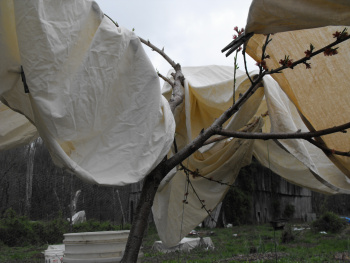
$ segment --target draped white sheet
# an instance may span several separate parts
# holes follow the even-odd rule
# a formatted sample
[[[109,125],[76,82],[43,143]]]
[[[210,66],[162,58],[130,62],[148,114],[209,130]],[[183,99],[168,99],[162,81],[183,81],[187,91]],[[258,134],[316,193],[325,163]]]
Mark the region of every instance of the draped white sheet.
[[[327,157],[323,152],[308,142],[301,140],[290,140],[268,141],[258,140],[228,139],[209,146],[205,146],[184,161],[183,165],[193,171],[198,170],[202,176],[227,183],[233,183],[241,167],[249,164],[253,155],[264,165],[290,182],[325,194],[350,193],[350,184],[347,178]],[[160,238],[168,246],[173,246],[185,236],[208,216],[203,206],[212,211],[225,195],[228,187],[200,177],[188,176],[194,189],[188,183],[186,175],[183,170],[173,171],[163,180],[155,198],[153,213]],[[220,66],[182,68],[185,78],[185,105],[175,113],[175,118],[177,120],[176,139],[179,150],[199,134],[201,128],[206,128],[232,104],[234,69],[230,67]],[[264,77],[263,85],[226,124],[226,128],[233,130],[245,129],[247,124],[257,122],[251,127],[251,131],[273,132],[285,132],[308,131],[297,110],[276,82],[270,77]],[[251,84],[244,72],[237,71],[236,100],[240,93],[244,93]],[[168,97],[171,87],[166,82],[163,88],[164,95]],[[205,200],[203,204],[198,199]],[[258,72],[251,72],[252,76]],[[182,202],[186,199],[188,204]]]
[[[95,2],[74,0],[64,2],[53,0],[0,0],[0,80],[0,101],[26,117],[12,122],[17,117],[1,104],[0,118],[6,118],[7,122],[2,121],[0,147],[4,149],[28,142],[37,136],[35,127],[46,144],[54,161],[87,181],[104,185],[121,185],[139,181],[153,169],[169,151],[175,132],[174,118],[165,99],[161,94],[157,75],[133,32],[117,27],[105,17]],[[311,129],[317,130],[349,122],[350,110],[350,94],[348,90],[350,55],[348,42],[339,45],[339,56],[331,57],[317,56],[311,62],[312,70],[305,70],[302,65],[264,79],[262,86],[225,126],[232,130],[296,132]],[[183,163],[188,169],[197,170],[203,176],[229,183],[233,183],[241,167],[250,163],[252,154],[263,164],[292,183],[327,194],[349,193],[350,158],[325,154],[314,146],[301,140],[260,141],[256,140],[228,139],[200,149]],[[344,27],[317,27],[329,25],[349,25],[349,2],[340,0],[302,1],[254,0],[250,10],[246,31],[256,33],[247,43],[247,51],[254,59],[259,60],[266,33],[276,33],[266,52],[271,56],[267,63],[268,68],[277,68],[279,59],[288,54],[295,60],[302,57],[312,41],[316,49],[333,40],[332,33]],[[174,169],[161,183],[154,202],[153,213],[160,237],[166,245],[173,246],[208,215],[204,208],[212,211],[225,195],[227,186],[214,183],[201,177],[189,177],[193,186],[189,186],[184,171]],[[175,112],[177,147],[181,149],[207,127],[233,103],[233,68],[216,66],[183,68],[185,79],[185,102]],[[321,138],[330,149],[349,151],[350,133],[339,133]],[[238,72],[236,98],[249,87],[250,82],[242,72]],[[25,93],[19,66],[23,67],[30,93]],[[170,87],[165,83],[164,94],[169,98]],[[182,203],[185,198],[189,204]]]
[[[117,28],[102,12],[94,1],[86,0],[59,1],[53,0],[48,1],[34,0],[24,1],[16,0],[12,1],[0,0],[0,77],[1,81],[0,98],[7,106],[23,114],[34,124],[49,150],[54,162],[76,174],[86,181],[103,185],[121,185],[137,182],[156,166],[167,153],[172,143],[175,126],[173,117],[167,102],[161,95],[158,77],[137,36],[132,32],[124,28]],[[20,66],[23,66],[29,93],[25,93],[20,73]]]

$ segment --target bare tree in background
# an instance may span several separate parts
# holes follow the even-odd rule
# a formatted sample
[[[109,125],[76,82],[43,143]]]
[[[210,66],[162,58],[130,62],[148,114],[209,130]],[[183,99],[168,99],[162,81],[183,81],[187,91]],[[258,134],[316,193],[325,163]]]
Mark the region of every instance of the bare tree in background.
[[[32,195],[33,181],[33,175],[34,161],[36,146],[36,140],[29,144],[28,149],[27,167],[26,174],[26,188],[25,207],[25,215],[29,217],[30,216],[31,204]]]

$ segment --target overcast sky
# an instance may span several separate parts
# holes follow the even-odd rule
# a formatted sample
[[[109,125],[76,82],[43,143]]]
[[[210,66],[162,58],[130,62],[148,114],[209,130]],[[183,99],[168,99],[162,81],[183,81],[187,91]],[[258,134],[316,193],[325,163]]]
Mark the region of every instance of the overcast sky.
[[[252,0],[219,0],[215,1],[211,0],[178,0],[174,1],[162,0],[150,0],[146,1],[136,0],[96,0],[103,12],[109,16],[121,26],[125,27],[131,30],[134,28],[137,35],[147,40],[147,39],[160,48],[164,47],[165,51],[175,62],[180,63],[183,67],[188,66],[219,65],[234,65],[233,56],[227,58],[221,53],[221,49],[229,43],[232,39],[234,32],[233,28],[237,26],[240,28],[245,27],[248,11]],[[169,71],[170,66],[161,56],[144,46],[144,48],[149,56],[155,68],[164,75]],[[255,63],[251,59],[248,63],[248,70],[256,69]],[[243,59],[239,61],[240,68],[243,70]]]

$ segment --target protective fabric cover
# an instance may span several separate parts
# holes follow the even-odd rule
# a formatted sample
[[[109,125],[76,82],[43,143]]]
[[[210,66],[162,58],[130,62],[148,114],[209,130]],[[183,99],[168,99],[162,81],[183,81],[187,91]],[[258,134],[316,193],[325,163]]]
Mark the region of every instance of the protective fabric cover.
[[[313,130],[318,130],[349,122],[350,110],[348,106],[350,94],[347,90],[349,81],[348,69],[350,62],[349,41],[340,45],[341,56],[327,57],[320,55],[311,60],[312,69],[307,71],[303,65],[272,76],[278,83],[264,77],[264,86],[265,100],[261,100],[256,115],[263,114],[268,110],[269,116],[265,118],[264,132],[291,132]],[[256,60],[260,60],[265,37],[261,34],[280,32],[272,36],[273,40],[268,46],[267,51],[271,58],[266,60],[269,69],[279,67],[278,61],[286,55],[295,60],[305,56],[304,52],[313,44],[316,48],[320,48],[334,41],[331,34],[337,31],[342,31],[345,27],[322,27],[332,25],[350,25],[349,13],[350,9],[349,1],[322,0],[302,1],[254,0],[251,6],[246,27],[246,33],[254,32],[256,34],[247,43],[247,53]],[[261,141],[256,139],[253,146],[253,153],[260,162],[292,183],[320,192],[333,194],[338,193],[349,193],[350,187],[349,181],[350,161],[347,157],[328,155],[309,143],[298,140]],[[221,74],[223,78],[216,78],[219,74],[212,71],[221,71],[213,66],[206,69],[184,71],[187,79],[185,117],[176,117],[176,120],[186,120],[187,127],[177,127],[177,137],[181,145],[190,140],[204,127],[213,120],[201,120],[210,116],[206,112],[216,112],[208,105],[224,104],[224,97],[229,101],[230,93],[226,93],[232,85],[227,74]],[[157,217],[156,221],[159,234],[166,244],[173,245],[180,231],[182,236],[206,217],[200,211],[200,203],[195,206],[187,204],[181,210],[180,187],[185,194],[186,179],[177,172],[175,178],[167,177],[157,195],[153,210]],[[331,149],[349,151],[350,133],[338,133],[331,135],[323,136],[321,140]],[[206,189],[201,188],[200,199],[214,199],[208,193],[211,189],[208,184]],[[188,167],[197,169],[196,165],[191,165],[195,155],[188,160]],[[205,152],[205,147],[201,154],[209,159],[211,155]],[[218,194],[214,198],[217,204],[222,196]],[[163,233],[164,225],[168,228],[168,233]],[[170,203],[161,203],[163,198]],[[236,125],[234,130],[243,126]],[[220,85],[220,93],[216,90]],[[195,128],[194,124],[202,124]],[[226,82],[227,88],[222,88]],[[194,101],[192,97],[199,98]]]
[[[0,150],[7,150],[12,148],[30,143],[33,140],[37,138],[38,134],[36,129],[24,116],[20,114],[15,112],[0,102],[0,118],[1,122],[0,129]]]
[[[279,168],[275,171],[287,180],[298,185],[320,192],[330,193],[334,192],[343,193],[350,193],[350,181],[327,157],[320,149],[304,140],[282,140],[267,142],[256,140],[254,143],[254,149],[255,155],[260,162],[268,167],[266,162],[262,160],[264,153],[257,149],[265,145],[268,151],[270,162],[278,163]],[[300,131],[309,131],[303,122],[296,108],[291,102],[275,81],[271,77],[264,78],[265,95],[269,116],[268,121],[272,124],[264,126],[265,132],[295,132],[300,129]],[[290,165],[297,160],[306,168],[300,173],[298,166]],[[295,169],[289,170],[289,174],[286,170],[278,172],[279,169],[285,169],[285,167],[295,167]],[[290,153],[295,158],[287,158],[284,152]],[[271,125],[270,131],[267,127]],[[269,148],[273,147],[274,151]],[[320,182],[324,185],[320,186]],[[330,187],[333,191],[329,191]],[[264,111],[264,104],[262,106]]]
[[[0,88],[0,99],[11,108],[25,115],[36,127],[48,148],[53,159],[56,164],[69,170],[87,181],[104,185],[120,185],[140,181],[167,154],[172,142],[175,127],[173,117],[167,102],[161,95],[158,77],[151,63],[145,53],[138,38],[134,33],[123,28],[118,28],[104,15],[95,2],[75,0],[69,1],[42,0],[19,1],[0,0],[0,78],[2,84]],[[19,73],[22,64],[30,93],[25,93]]]
[[[0,89],[0,99],[11,108],[24,114],[36,127],[47,145],[56,164],[64,166],[87,181],[106,185],[131,183],[140,180],[160,161],[170,148],[174,131],[174,121],[166,102],[159,92],[158,79],[136,36],[124,28],[116,28],[114,24],[103,16],[96,3],[89,1],[0,0],[0,78],[2,82]],[[344,53],[340,56],[325,58],[321,55],[311,60],[312,70],[304,70],[303,65],[273,76],[277,83],[268,78],[264,79],[264,88],[260,88],[254,95],[226,125],[228,129],[255,131],[291,131],[313,129],[322,129],[347,122],[349,94],[346,89],[348,82],[347,69],[349,65],[349,53]],[[233,183],[241,167],[250,163],[252,153],[262,163],[291,182],[324,193],[348,193],[350,186],[345,175],[349,176],[349,162],[347,158],[329,156],[336,166],[320,150],[300,140],[292,141],[271,141],[267,142],[238,139],[229,139],[210,145],[204,146],[183,163],[189,169],[199,171],[201,175],[228,183]],[[227,191],[227,186],[214,183],[201,177],[189,176],[192,186],[188,184],[187,177],[182,170],[174,169],[163,181],[156,196],[153,211],[160,237],[167,246],[177,245],[178,241],[207,216],[202,204],[212,211]],[[180,150],[232,104],[233,69],[228,67],[209,66],[183,69],[186,80],[185,87],[185,103],[176,110],[176,141]],[[247,30],[257,33],[279,32],[304,28],[311,28],[332,24],[348,24],[347,9],[348,4],[344,1],[297,1],[267,1],[259,9],[259,1],[254,1],[249,16]],[[267,50],[271,58],[268,62],[268,67],[277,68],[279,59],[286,55],[302,57],[312,41],[316,48],[332,41],[332,33],[343,28],[329,27],[281,33],[275,35]],[[322,137],[328,148],[348,151],[349,134],[340,134]],[[261,56],[261,46],[264,40],[263,35],[254,35],[247,45],[247,52],[258,61]],[[239,72],[237,82],[236,98],[247,89],[250,84],[245,75]],[[311,10],[318,15],[316,21],[299,12],[311,9],[307,4],[331,7]],[[25,93],[20,76],[20,64],[24,69],[30,93]],[[269,10],[276,14],[274,7],[280,7],[279,18],[275,20],[264,11]],[[341,12],[333,16],[336,3],[342,3]],[[299,19],[300,25],[289,18],[292,13]],[[348,43],[342,43],[339,50],[348,50]],[[268,110],[269,116],[262,116]],[[199,202],[196,193],[203,202]]]
[[[341,0],[287,1],[268,0],[266,1],[253,1],[249,13],[246,29],[248,33],[252,32],[256,33],[249,41],[247,47],[247,53],[256,60],[260,60],[262,47],[266,37],[261,34],[278,33],[271,36],[273,40],[269,43],[266,52],[271,58],[266,60],[268,69],[280,67],[278,61],[286,56],[295,61],[305,56],[304,52],[310,48],[310,42],[314,45],[316,50],[334,41],[332,33],[343,31],[344,26],[350,26],[350,2]],[[276,74],[272,76],[278,83],[297,108],[309,130],[318,130],[343,124],[349,122],[350,110],[349,104],[350,96],[348,89],[350,78],[348,71],[350,63],[350,42],[346,41],[336,46],[340,55],[325,57],[321,54],[310,59],[311,69],[305,70],[305,65],[301,64],[293,69],[284,70],[282,74]],[[316,140],[324,143],[328,148],[343,151],[349,151],[350,139],[350,133],[338,133],[326,136]],[[337,155],[329,154],[328,156],[346,176],[350,178],[350,158]],[[329,25],[345,25],[343,26],[327,26]],[[293,31],[283,32],[287,30]]]
[[[256,34],[266,34],[303,29],[321,27],[335,25],[350,25],[350,2],[347,0],[286,0],[282,1],[278,0],[253,0],[249,11],[246,28],[247,33],[253,32]]]
[[[233,139],[228,139],[202,148],[182,163],[193,171],[198,170],[201,175],[219,181],[232,184],[235,180],[241,167],[249,164],[253,155],[264,165],[290,182],[325,194],[349,193],[350,184],[345,176],[325,155],[322,151],[309,143],[302,140],[286,140],[272,141]],[[188,178],[182,169],[170,173],[162,182],[157,192],[152,210],[159,235],[165,246],[174,246],[195,227],[207,217],[207,212],[202,208],[203,204],[212,211],[225,195],[228,187],[191,174]],[[232,103],[234,70],[230,67],[217,66],[183,68],[185,79],[185,105],[176,112],[175,117],[177,122],[176,133],[176,140],[179,150],[195,137],[203,127],[207,127]],[[250,131],[279,132],[295,132],[299,129],[303,131],[308,131],[295,107],[281,89],[276,81],[267,76],[263,81],[263,85],[227,123],[225,127],[232,130],[247,129],[246,125],[251,123]],[[236,99],[250,86],[250,82],[245,74],[239,71],[237,75]],[[163,89],[165,95],[169,96],[170,87],[166,82]],[[183,200],[187,200],[188,204],[184,204]],[[202,204],[198,199],[205,200]],[[258,72],[251,72],[252,76]],[[269,114],[265,116],[267,110]]]

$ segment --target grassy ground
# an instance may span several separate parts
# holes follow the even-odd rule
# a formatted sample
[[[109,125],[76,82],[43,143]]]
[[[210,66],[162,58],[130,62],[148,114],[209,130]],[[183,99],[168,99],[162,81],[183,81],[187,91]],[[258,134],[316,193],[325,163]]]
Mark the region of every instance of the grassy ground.
[[[259,226],[239,226],[231,228],[210,230],[206,229],[197,229],[197,231],[205,232],[204,236],[210,236],[215,246],[214,250],[208,250],[204,248],[197,248],[188,253],[182,253],[176,252],[164,254],[152,250],[153,242],[159,239],[154,226],[150,226],[146,237],[144,238],[143,249],[144,256],[142,262],[219,262],[284,262],[350,262],[348,254],[350,251],[350,227],[348,227],[339,234],[328,234],[314,233],[308,229],[293,231],[294,240],[287,243],[281,243],[281,236],[284,231],[274,231],[270,225],[263,225]],[[44,257],[42,253],[48,246],[35,247],[31,246],[10,248],[0,244],[0,262],[5,262],[9,263],[18,262],[44,262]],[[306,225],[298,225],[293,227],[309,227]],[[211,231],[214,232],[211,236]]]
[[[143,262],[245,262],[345,262],[350,262],[348,255],[350,248],[350,226],[339,234],[328,234],[314,233],[309,229],[291,231],[295,239],[287,243],[282,243],[281,238],[283,231],[274,231],[270,225],[263,225],[261,226],[240,226],[224,229],[213,229],[214,235],[210,236],[215,246],[215,250],[208,250],[201,248],[195,249],[188,253],[182,253],[176,252],[165,254],[153,251],[152,246],[154,240],[159,240],[155,230],[151,227],[145,240],[143,249],[144,255]],[[291,230],[295,227],[303,227],[307,229],[308,225],[300,226],[291,226]],[[198,228],[197,231],[204,231]]]
[[[43,263],[44,261],[44,256],[41,252],[47,249],[47,245],[41,246],[36,246],[14,247],[9,247],[1,244],[0,247],[0,262],[3,263],[25,262],[31,263],[38,262]]]

